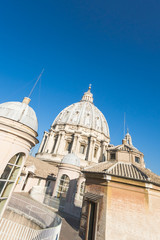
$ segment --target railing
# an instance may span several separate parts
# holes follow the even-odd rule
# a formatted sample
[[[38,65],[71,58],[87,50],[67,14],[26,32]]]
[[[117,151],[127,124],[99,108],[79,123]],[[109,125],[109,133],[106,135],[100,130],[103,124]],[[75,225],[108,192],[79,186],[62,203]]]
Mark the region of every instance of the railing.
[[[36,224],[42,228],[41,230],[33,229],[24,225],[17,223],[15,218],[14,217],[9,219],[4,218],[0,219],[0,240],[58,240],[59,238],[61,227],[62,221],[60,217],[52,211],[41,204],[31,199],[31,198],[14,193],[11,198],[8,205],[8,210],[15,212],[18,215],[23,216],[27,219],[35,224]],[[34,229],[34,224],[33,227]]]
[[[46,193],[46,189],[38,186],[34,186],[33,188],[32,186],[32,189],[30,193],[30,196],[34,199],[51,207],[58,210],[63,210],[64,208],[65,202],[65,198],[61,197],[62,198],[57,198],[49,195],[47,194]]]
[[[51,196],[45,193],[45,188],[37,186],[33,186],[31,191],[30,194],[31,197],[37,201],[41,202],[46,205],[50,206],[50,207],[59,211],[67,213],[73,216],[73,217],[80,218],[81,210],[81,206],[82,202],[79,200],[75,199],[75,202],[71,204],[69,203],[67,207],[66,198],[62,196],[59,198]]]
[[[43,206],[43,205],[38,203],[31,199],[27,198],[23,196],[13,194],[13,195],[8,205],[8,207],[12,210],[17,211],[21,214],[32,220],[43,228],[50,227],[55,227],[61,224],[61,219],[57,214]]]
[[[17,223],[11,221],[3,218],[0,221],[0,240],[58,240],[61,226],[61,224],[58,226],[57,227],[40,230],[36,230],[29,228]]]

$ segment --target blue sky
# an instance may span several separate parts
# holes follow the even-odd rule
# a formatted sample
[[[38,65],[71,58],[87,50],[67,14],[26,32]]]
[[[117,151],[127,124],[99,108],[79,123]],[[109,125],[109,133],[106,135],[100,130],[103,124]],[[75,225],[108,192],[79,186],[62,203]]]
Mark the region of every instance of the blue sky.
[[[80,100],[83,94],[88,88],[90,82],[94,96],[94,104],[104,113],[109,125],[112,144],[120,144],[123,137],[123,125],[124,111],[126,115],[126,124],[129,129],[134,145],[145,154],[146,166],[156,173],[160,175],[160,142],[159,138],[160,132],[160,55],[160,0],[136,0],[132,1],[124,0],[63,0],[59,1],[47,0],[35,0],[11,1],[1,1],[0,16],[0,81],[1,85],[0,90],[1,102],[12,101],[21,101],[23,97],[28,95],[42,69],[45,69],[42,78],[31,96],[32,100],[30,104],[36,111],[39,122],[39,140],[42,139],[43,131],[48,129],[59,112],[65,107]],[[36,146],[34,152],[38,151]]]

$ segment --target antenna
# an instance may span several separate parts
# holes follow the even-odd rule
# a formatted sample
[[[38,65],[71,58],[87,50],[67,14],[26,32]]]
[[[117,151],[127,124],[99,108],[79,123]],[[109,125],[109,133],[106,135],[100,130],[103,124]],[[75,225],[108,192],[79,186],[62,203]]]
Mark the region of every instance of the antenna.
[[[125,129],[126,117],[126,113],[124,111],[124,139],[125,137]]]
[[[44,68],[43,68],[40,74],[33,87],[28,97],[29,99],[33,91],[41,77],[44,71]]]

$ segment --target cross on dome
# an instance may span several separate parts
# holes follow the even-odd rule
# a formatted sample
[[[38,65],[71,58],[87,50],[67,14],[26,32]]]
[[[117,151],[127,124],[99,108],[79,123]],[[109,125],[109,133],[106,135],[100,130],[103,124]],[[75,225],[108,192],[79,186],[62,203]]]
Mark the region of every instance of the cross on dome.
[[[82,98],[82,101],[87,101],[93,103],[93,94],[91,92],[91,84],[89,84],[89,87],[87,92],[85,92]]]

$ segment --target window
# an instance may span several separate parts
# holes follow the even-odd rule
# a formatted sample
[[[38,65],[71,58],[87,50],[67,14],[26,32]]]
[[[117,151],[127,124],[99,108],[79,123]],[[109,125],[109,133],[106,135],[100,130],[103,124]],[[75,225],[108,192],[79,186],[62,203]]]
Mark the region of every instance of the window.
[[[50,179],[49,182],[48,180],[46,186],[49,187],[51,183]]]
[[[41,183],[41,179],[38,179],[38,185],[37,183],[38,187]]]
[[[1,213],[10,194],[17,180],[19,174],[23,159],[23,155],[24,154],[20,153],[12,157],[5,168],[4,171],[1,176],[0,181],[0,213]]]
[[[70,180],[68,176],[69,175],[63,174],[60,180],[57,193],[57,198],[60,198],[63,193],[67,193],[69,186],[69,184]]]
[[[140,158],[139,157],[135,157],[135,161],[136,163],[140,163]]]
[[[22,188],[22,192],[24,190],[27,184],[29,177],[30,179],[31,174],[32,173],[28,172],[23,185]]]
[[[78,151],[82,154],[84,154],[85,150],[85,145],[81,145],[80,147],[80,151]]]
[[[81,184],[80,189],[80,197],[83,197],[85,188],[85,182],[84,180]]]
[[[116,154],[115,153],[111,153],[110,156],[110,157],[111,160],[115,160],[116,158]]]
[[[97,146],[94,150],[94,158],[98,157],[97,156],[98,149]]]
[[[72,142],[67,141],[66,144],[66,148],[65,148],[67,152],[68,150],[69,154],[71,152]]]

